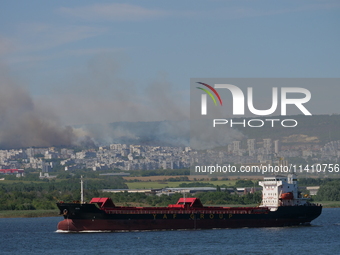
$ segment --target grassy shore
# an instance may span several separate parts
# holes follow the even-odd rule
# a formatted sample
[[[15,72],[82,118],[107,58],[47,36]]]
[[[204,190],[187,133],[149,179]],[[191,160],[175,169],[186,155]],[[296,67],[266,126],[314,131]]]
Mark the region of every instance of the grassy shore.
[[[0,218],[21,218],[40,217],[48,217],[59,216],[59,210],[13,210],[15,211],[10,210],[6,210],[4,211],[0,211]]]

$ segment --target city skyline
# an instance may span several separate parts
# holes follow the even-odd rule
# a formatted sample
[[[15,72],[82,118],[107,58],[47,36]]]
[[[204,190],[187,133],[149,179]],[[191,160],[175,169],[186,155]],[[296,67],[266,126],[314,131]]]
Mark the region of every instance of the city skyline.
[[[239,164],[249,166],[262,164],[277,165],[287,165],[290,159],[294,165],[302,168],[302,165],[321,165],[320,162],[339,162],[340,158],[340,140],[329,141],[323,145],[314,140],[310,140],[308,136],[300,135],[301,142],[297,142],[298,136],[295,135],[295,143],[290,143],[281,139],[274,140],[270,138],[258,139],[244,139],[232,142],[223,148],[210,149],[206,150],[195,150],[189,147],[167,146],[162,146],[115,144],[79,150],[67,148],[57,148],[53,147],[39,148],[27,148],[7,150],[0,150],[0,169],[29,169],[40,169],[42,173],[79,170],[84,169],[96,171],[117,170],[145,170],[168,169],[178,169],[189,168],[193,170],[193,167],[200,166],[208,164],[213,165],[234,165]],[[23,171],[17,175],[21,176],[25,173]]]

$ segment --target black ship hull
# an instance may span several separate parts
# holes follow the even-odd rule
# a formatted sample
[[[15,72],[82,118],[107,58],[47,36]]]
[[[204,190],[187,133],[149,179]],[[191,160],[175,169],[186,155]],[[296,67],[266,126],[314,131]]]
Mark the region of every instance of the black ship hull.
[[[278,207],[274,212],[265,207],[243,207],[232,208],[220,207],[182,208],[161,207],[155,208],[150,207],[146,208],[129,207],[116,209],[106,210],[101,209],[95,204],[86,204],[58,203],[59,210],[64,216],[64,220],[58,223],[58,231],[65,231],[75,232],[88,231],[124,231],[147,230],[167,230],[190,229],[238,228],[249,227],[274,227],[295,226],[303,224],[308,224],[320,215],[322,210],[322,206],[311,205],[301,206],[284,206]]]

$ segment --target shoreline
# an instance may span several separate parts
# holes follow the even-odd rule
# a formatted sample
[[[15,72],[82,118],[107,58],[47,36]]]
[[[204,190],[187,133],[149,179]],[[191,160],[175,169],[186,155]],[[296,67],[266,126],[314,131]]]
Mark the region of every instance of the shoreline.
[[[314,201],[311,203],[320,204],[324,207],[322,208],[340,208],[340,201]]]
[[[0,218],[27,218],[46,217],[60,217],[59,212],[59,210],[55,209],[51,210],[8,210],[0,211]]]

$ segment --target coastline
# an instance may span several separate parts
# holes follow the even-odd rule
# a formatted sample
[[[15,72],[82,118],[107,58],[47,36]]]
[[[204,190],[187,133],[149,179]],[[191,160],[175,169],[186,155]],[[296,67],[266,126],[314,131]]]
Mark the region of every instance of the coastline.
[[[42,217],[60,217],[58,209],[55,209],[51,210],[8,210],[0,211],[0,218],[23,218]]]
[[[313,201],[312,203],[318,204],[322,204],[323,208],[340,208],[340,201]]]

